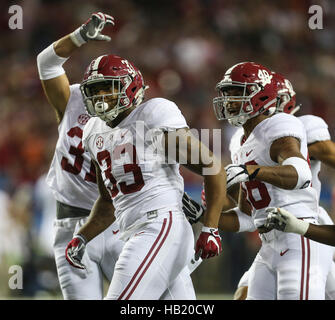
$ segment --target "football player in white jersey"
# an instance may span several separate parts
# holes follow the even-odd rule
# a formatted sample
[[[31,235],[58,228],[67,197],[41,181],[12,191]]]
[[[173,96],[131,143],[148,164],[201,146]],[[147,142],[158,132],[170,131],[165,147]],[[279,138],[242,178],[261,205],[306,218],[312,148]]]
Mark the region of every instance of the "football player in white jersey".
[[[335,246],[335,227],[333,222],[324,209],[320,206],[319,217],[319,225],[315,225],[304,221],[297,220],[291,213],[286,210],[281,210],[276,208],[268,209],[269,213],[268,220],[266,224],[269,227],[274,227],[286,232],[294,232],[312,240],[329,245]],[[335,143],[330,140],[330,135],[328,131],[328,127],[324,120],[318,117],[308,115],[306,116],[299,117],[304,123],[307,128],[307,136],[309,132],[315,137],[313,140],[309,141],[309,152],[311,159],[312,173],[314,170],[313,179],[314,186],[318,191],[320,196],[321,184],[318,178],[321,162],[331,167],[335,168]]]
[[[303,123],[306,131],[308,147],[308,151],[311,158],[310,160],[312,175],[312,185],[317,191],[319,200],[321,189],[321,182],[319,181],[318,174],[320,170],[320,161],[330,166],[335,167],[334,157],[335,151],[334,144],[330,139],[330,135],[328,131],[328,127],[324,120],[316,116],[309,115],[298,117]],[[279,74],[272,73],[277,82],[278,98],[276,113],[283,112],[293,114],[300,109],[296,104],[296,99],[294,90],[290,82]],[[237,215],[230,211],[222,214],[219,224],[219,228],[224,231],[238,232],[245,231],[255,231],[256,229],[250,218],[240,212]],[[205,198],[203,192],[202,197],[203,208],[202,208],[191,199],[187,199],[188,202],[193,201],[192,205],[188,204],[185,199],[184,204],[187,208],[185,212],[191,222],[197,222],[200,218],[206,206]],[[247,296],[249,274],[253,273],[254,263],[249,270],[242,276],[237,289],[234,295],[234,299],[239,300],[245,300]],[[326,289],[326,298],[333,300],[335,297],[335,273],[334,262],[332,266],[327,278]],[[243,134],[243,128],[239,128],[235,133],[231,140],[229,148],[232,154],[233,161],[234,150],[239,148]],[[319,207],[318,224],[333,224],[329,216],[323,208]],[[237,201],[236,193],[233,189],[237,188],[230,187],[229,194]],[[249,212],[246,206],[242,211]]]
[[[240,195],[246,194],[246,200],[252,208],[251,214],[255,227],[262,229],[267,219],[266,207],[283,207],[293,212],[297,218],[307,221],[316,222],[318,217],[318,200],[316,190],[310,186],[312,176],[309,164],[306,134],[302,122],[295,117],[285,113],[272,114],[276,111],[277,87],[274,78],[270,70],[263,66],[252,62],[238,63],[229,69],[217,86],[219,96],[214,99],[214,109],[219,120],[225,119],[235,126],[243,126],[244,133],[239,144],[232,152],[233,164],[226,167],[228,188],[237,183],[241,183],[241,190]],[[255,259],[253,271],[249,276],[249,287],[247,299],[324,299],[326,279],[332,262],[332,252],[329,247],[296,235],[274,230],[261,234],[262,246]],[[244,214],[241,206],[233,210],[239,215]]]
[[[322,118],[312,115],[306,115],[298,117],[304,125],[306,132],[307,140],[312,176],[312,187],[317,190],[318,198],[320,198],[321,188],[321,183],[319,179],[319,174],[322,162],[330,166],[335,168],[335,145],[331,140],[327,125]],[[296,95],[290,82],[281,75],[277,73],[272,73],[277,82],[278,92],[278,99],[276,113],[283,112],[290,114],[294,114],[298,111],[300,107],[296,105]],[[326,299],[331,300],[335,300],[335,265],[333,261],[330,273],[328,274],[326,286]],[[250,271],[248,270],[241,278],[234,296],[236,300],[241,300],[245,299],[247,295],[248,281]],[[332,220],[324,209],[319,206],[318,224],[333,224]],[[240,139],[243,134],[243,130],[239,129],[234,135],[231,141],[230,150],[234,150],[234,143],[239,143]]]
[[[114,55],[103,55],[93,60],[87,69],[80,87],[88,112],[92,117],[84,128],[83,137],[83,146],[90,154],[96,165],[97,177],[100,195],[91,212],[89,220],[79,230],[67,247],[66,254],[71,264],[79,268],[84,268],[86,263],[82,259],[85,244],[106,228],[105,220],[113,220],[115,216],[120,228],[121,238],[126,241],[115,267],[114,275],[105,299],[195,299],[185,289],[184,272],[193,255],[194,249],[193,231],[182,210],[183,180],[179,172],[179,162],[199,174],[203,174],[207,199],[207,210],[204,220],[204,226],[196,244],[196,252],[204,259],[218,255],[221,251],[221,242],[217,227],[220,214],[225,201],[226,185],[225,171],[219,160],[212,156],[209,150],[190,134],[187,124],[178,107],[171,101],[161,98],[156,98],[143,102],[145,87],[141,73],[130,61]],[[199,156],[199,163],[194,165],[191,160],[191,153]],[[218,170],[205,174],[205,169],[212,167]]]
[[[53,246],[60,285],[64,299],[103,299],[103,275],[110,281],[112,277],[115,263],[124,243],[119,237],[119,229],[117,222],[113,224],[89,244],[83,260],[87,266],[85,270],[74,268],[69,265],[65,258],[65,251],[67,243],[72,239],[75,229],[80,227],[86,220],[95,201],[99,195],[94,166],[89,154],[83,151],[82,138],[84,128],[90,117],[87,113],[78,84],[70,85],[62,65],[78,47],[75,36],[71,34],[53,43],[38,55],[37,60],[39,75],[46,95],[50,103],[54,107],[57,116],[59,136],[54,155],[47,177],[47,183],[51,188],[57,201],[57,218],[54,223],[55,237]],[[100,33],[105,25],[114,25],[113,18],[102,13],[93,14],[88,21],[73,33],[83,35],[82,44],[89,40],[109,40],[109,37]]]

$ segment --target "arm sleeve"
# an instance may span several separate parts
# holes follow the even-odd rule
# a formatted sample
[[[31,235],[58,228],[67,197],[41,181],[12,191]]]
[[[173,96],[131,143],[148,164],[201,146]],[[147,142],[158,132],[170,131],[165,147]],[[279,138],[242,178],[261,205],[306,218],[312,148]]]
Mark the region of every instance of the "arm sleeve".
[[[37,59],[37,64],[40,80],[47,80],[55,78],[64,74],[66,72],[65,71],[62,66],[68,60],[68,56],[66,58],[58,56],[55,52],[54,48],[54,44],[52,43],[51,45],[46,48],[40,53],[38,54]]]

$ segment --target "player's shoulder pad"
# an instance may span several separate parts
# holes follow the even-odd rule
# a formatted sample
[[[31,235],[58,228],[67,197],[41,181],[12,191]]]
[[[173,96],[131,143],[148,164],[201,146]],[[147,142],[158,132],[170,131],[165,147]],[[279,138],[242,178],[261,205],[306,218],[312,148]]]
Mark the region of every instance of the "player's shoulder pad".
[[[80,98],[82,101],[82,95],[80,89],[80,84],[73,84],[71,85],[70,86],[70,95],[69,102],[74,99],[76,99]]]
[[[299,121],[300,119],[304,125],[306,130],[312,129],[314,130],[320,128],[320,129],[324,129],[324,128],[328,129],[328,125],[327,124],[321,117],[313,115],[305,115],[298,117]]]
[[[284,113],[279,113],[274,115],[266,120],[266,124],[263,128],[263,134],[267,141],[271,143],[276,140],[285,137],[294,137],[300,140],[304,139],[306,135],[304,126],[300,120],[296,117],[292,115]]]
[[[71,84],[70,87],[70,91],[76,94],[80,94],[81,96],[80,85],[79,83],[74,83],[76,84]]]
[[[72,110],[72,109],[74,110],[77,108],[78,104],[79,103],[80,103],[84,104],[81,93],[80,88],[80,84],[74,84],[70,85],[70,95],[67,104],[66,108],[66,112],[68,112]]]
[[[141,117],[145,120],[149,127],[164,128],[177,128],[188,127],[185,119],[177,105],[173,102],[167,99],[163,98],[153,98],[141,104],[138,108],[141,108],[140,112],[142,113]]]
[[[139,106],[140,109],[141,107],[141,111],[145,113],[158,112],[166,113],[170,109],[177,109],[180,111],[178,107],[173,101],[164,98],[156,97],[158,98],[153,98],[146,101]]]
[[[331,139],[327,123],[320,117],[313,115],[303,115],[305,116],[300,116],[299,119],[303,124],[305,128],[307,137],[307,141],[309,145],[310,144],[314,142],[321,141],[329,140]]]

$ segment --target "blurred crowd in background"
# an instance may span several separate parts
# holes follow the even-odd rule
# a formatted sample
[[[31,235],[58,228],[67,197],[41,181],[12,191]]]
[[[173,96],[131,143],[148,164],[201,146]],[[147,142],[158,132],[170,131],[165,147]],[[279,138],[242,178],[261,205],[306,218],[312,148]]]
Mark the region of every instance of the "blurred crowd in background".
[[[331,135],[335,137],[335,13],[335,9],[330,0],[319,1],[297,0],[268,1],[264,0],[172,0],[168,1],[126,0],[119,1],[107,0],[84,1],[80,0],[31,0],[14,2],[23,8],[23,30],[11,30],[8,26],[10,1],[1,1],[0,34],[0,133],[0,297],[52,297],[61,298],[53,259],[52,244],[52,226],[55,215],[54,201],[44,181],[58,136],[55,114],[44,96],[37,73],[36,55],[53,42],[74,30],[89,18],[91,13],[101,11],[114,15],[117,26],[106,31],[113,39],[108,43],[91,43],[80,48],[64,65],[71,84],[80,82],[87,66],[94,57],[107,53],[117,54],[131,60],[141,70],[149,89],[146,94],[146,98],[161,96],[174,101],[182,111],[191,128],[222,129],[222,156],[225,164],[230,163],[229,142],[234,130],[228,123],[216,120],[212,107],[212,99],[216,95],[215,86],[229,67],[241,61],[255,61],[283,74],[291,81],[297,94],[297,102],[302,105],[299,115],[312,114],[320,116],[328,123]],[[234,234],[224,233],[223,238],[223,254],[202,264],[192,275],[197,293],[232,293],[236,288],[239,278],[249,267],[260,245],[257,233]],[[335,184],[335,171],[323,167],[321,174],[322,186],[321,203],[330,213],[333,209],[332,191]],[[22,266],[24,274],[22,290],[9,290],[8,285],[8,267],[15,264]],[[199,200],[203,180],[186,170],[181,170],[185,180],[185,188],[194,198]],[[314,3],[323,7],[323,30],[311,30],[308,26],[308,9]]]

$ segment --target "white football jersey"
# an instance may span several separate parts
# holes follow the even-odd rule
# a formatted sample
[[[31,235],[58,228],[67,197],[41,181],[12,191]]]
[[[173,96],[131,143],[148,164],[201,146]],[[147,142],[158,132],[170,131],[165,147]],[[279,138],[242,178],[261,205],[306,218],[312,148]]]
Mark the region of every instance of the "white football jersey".
[[[331,138],[326,122],[322,118],[312,115],[305,115],[297,118],[303,123],[306,133],[307,141],[307,145],[311,144],[318,141],[323,141],[330,140]],[[311,168],[312,176],[312,187],[316,189],[318,195],[318,199],[320,198],[321,188],[321,183],[318,176],[320,171],[321,165],[321,161],[311,158],[310,159]],[[231,139],[229,149],[231,153],[232,161],[234,163],[233,156],[238,149],[241,145],[241,140],[243,136],[243,128],[238,128]]]
[[[243,139],[243,135],[238,136],[241,131],[237,131],[230,146],[232,162],[238,164],[269,166],[278,166],[279,164],[273,161],[270,156],[270,148],[273,142],[280,138],[290,136],[295,137],[301,141],[300,150],[303,156],[307,159],[308,154],[306,133],[303,124],[294,116],[283,113],[279,113],[263,121],[256,126],[248,138],[238,148],[237,144]],[[253,208],[252,218],[261,220],[266,218],[265,208],[270,207],[283,207],[294,214],[298,217],[316,217],[318,204],[317,193],[315,189],[310,186],[304,189],[294,190],[287,190],[279,188],[267,183],[255,180],[241,184],[247,194],[247,198]]]
[[[65,204],[72,206],[91,210],[92,207],[99,194],[96,182],[95,168],[88,152],[84,152],[82,141],[83,129],[90,118],[86,111],[78,84],[70,85],[71,94],[62,120],[58,127],[59,137],[57,142],[53,159],[46,180],[53,192],[55,199]]]
[[[241,140],[244,136],[244,131],[243,127],[239,127],[235,132],[232,137],[230,141],[229,148],[232,163],[238,163],[234,160],[234,156],[241,146],[243,144]]]
[[[304,125],[306,131],[307,139],[307,143],[308,145],[318,141],[325,141],[331,139],[330,134],[328,130],[328,126],[325,121],[321,118],[313,115],[306,115],[298,117],[298,118]],[[318,199],[320,198],[321,188],[321,183],[318,176],[321,168],[321,161],[311,158],[310,160],[312,175],[312,187],[316,189],[318,194]]]
[[[162,163],[162,159],[157,151],[158,142],[163,132],[180,128],[188,128],[185,119],[176,105],[171,101],[161,98],[155,98],[147,101],[138,106],[115,128],[110,127],[98,117],[91,118],[84,129],[83,142],[85,149],[89,151],[92,157],[100,166],[104,183],[110,193],[116,210],[115,215],[122,231],[133,227],[137,221],[149,212],[158,209],[170,209],[176,207],[181,208],[181,201],[184,187],[183,180],[179,172],[179,163],[170,164]]]

